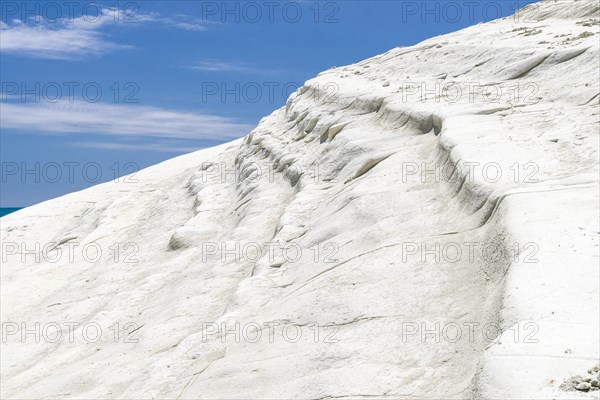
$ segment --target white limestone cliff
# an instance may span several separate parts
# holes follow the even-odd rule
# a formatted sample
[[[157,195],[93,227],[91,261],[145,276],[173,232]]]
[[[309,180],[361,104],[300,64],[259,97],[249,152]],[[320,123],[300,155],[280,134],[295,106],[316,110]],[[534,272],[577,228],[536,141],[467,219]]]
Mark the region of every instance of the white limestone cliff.
[[[424,41],[416,46],[396,49],[354,65],[329,69],[310,81],[291,96],[286,106],[266,118],[244,139],[173,159],[137,173],[133,179],[107,183],[30,207],[2,218],[1,315],[3,330],[1,349],[2,398],[248,398],[507,399],[598,398],[598,391],[566,391],[562,382],[598,364],[599,309],[599,38],[600,8],[595,0],[539,2],[534,21],[509,17]],[[38,343],[31,334],[23,338],[21,328],[34,329],[36,321],[46,329]],[[36,261],[35,256],[20,254],[38,244],[49,251]],[[51,330],[59,325],[62,337],[52,342]],[[80,249],[102,250],[98,260]],[[93,330],[90,326],[103,329],[95,342]],[[67,325],[77,324],[70,341]],[[483,329],[499,328],[500,337]]]

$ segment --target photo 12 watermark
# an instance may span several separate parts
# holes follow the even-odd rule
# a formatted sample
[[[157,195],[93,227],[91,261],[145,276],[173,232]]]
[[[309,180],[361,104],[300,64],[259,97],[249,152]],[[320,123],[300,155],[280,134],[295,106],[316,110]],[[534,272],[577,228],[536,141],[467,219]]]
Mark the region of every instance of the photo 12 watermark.
[[[105,5],[95,1],[8,1],[0,2],[0,20],[6,24],[18,21],[23,24],[32,22],[38,24],[42,23],[47,24],[71,23],[75,21],[87,24],[99,24],[108,20],[114,23],[136,23],[140,21],[139,12],[140,8],[137,1],[115,1]]]
[[[238,23],[287,23],[296,24],[302,22],[310,22],[316,24],[338,24],[340,15],[340,5],[344,2],[336,1],[200,1],[200,11],[203,22]]]
[[[437,162],[431,163],[408,161],[401,162],[401,170],[397,179],[403,183],[469,183],[484,182],[493,184],[499,182],[504,179],[515,183],[526,184],[538,184],[540,181],[537,177],[540,171],[540,166],[535,162],[530,161],[524,162],[515,162],[509,165],[503,165],[495,161],[484,162],[472,161],[462,161],[458,163],[453,163],[449,162],[443,163]]]
[[[101,244],[95,241],[81,243],[69,237],[57,242],[29,242],[3,241],[0,245],[2,263],[23,263],[34,262],[38,264],[42,262],[67,264],[96,264],[102,261],[115,264],[135,264],[139,262],[138,258],[140,250],[139,244],[134,242],[118,242]]]
[[[400,244],[402,264],[418,262],[430,264],[443,263],[450,263],[452,264],[460,262],[475,263],[495,263],[505,260],[515,263],[536,264],[540,262],[536,257],[538,255],[540,248],[538,244],[534,242],[519,243],[515,242],[508,245],[502,242],[492,241],[481,242],[475,241],[471,242],[467,241],[404,241]]]
[[[140,329],[145,325],[139,325],[134,322],[127,322],[123,323],[115,322],[109,326],[103,326],[96,322],[77,322],[71,321],[49,322],[16,322],[9,321],[1,323],[2,331],[2,344],[16,342],[33,344],[34,343],[45,343],[52,344],[60,342],[74,344],[93,344],[106,341],[114,343],[126,343],[135,344],[139,342],[140,338]]]
[[[104,165],[97,162],[64,161],[60,162],[28,162],[4,161],[0,163],[0,176],[2,184],[11,183],[67,183],[72,184],[79,181],[83,181],[87,183],[94,184],[109,180],[115,183],[135,184],[140,183],[135,174],[141,169],[135,162],[127,162],[123,163],[115,162],[108,165]]]
[[[224,322],[219,323],[213,322],[203,322],[201,326],[202,337],[202,342],[206,343],[213,340],[219,340],[223,343],[267,343],[272,344],[280,341],[288,343],[297,343],[302,339],[317,343],[334,344],[340,341],[336,338],[339,328],[335,323],[321,324],[315,322],[300,325],[291,323],[286,321],[268,321],[266,322],[248,322],[244,323],[236,322],[232,324]]]
[[[448,104],[467,103],[491,104],[508,103],[515,105],[521,104],[526,105],[533,105],[539,102],[540,98],[536,96],[540,90],[538,82],[519,82],[506,84],[470,81],[466,82],[450,81],[439,82],[425,81],[421,82],[413,81],[403,81],[396,85],[400,94],[399,99],[404,103],[444,103]]]
[[[266,262],[271,268],[279,268],[284,264],[289,263],[293,264],[303,262],[314,264],[330,264],[340,262],[337,257],[340,247],[337,243],[330,241],[309,246],[303,245],[293,240],[291,241],[275,241],[262,243],[249,241],[239,242],[241,241],[218,242],[202,241],[197,247],[201,249],[201,263],[215,262],[224,264],[241,262],[248,263]],[[170,247],[173,251],[187,246],[183,246],[175,240],[171,240]]]
[[[247,103],[252,104],[261,102],[271,104],[276,104],[285,103],[292,94],[305,85],[299,82],[257,81],[234,82],[214,81],[203,81],[201,84],[201,99],[202,103],[218,102],[225,104],[234,104]],[[338,94],[340,89],[338,83],[334,82],[316,82],[310,94],[306,98],[322,104],[333,103],[338,99]]]
[[[403,1],[400,2],[401,8],[399,21],[404,24],[412,22],[427,23],[440,23],[455,24],[459,22],[473,24],[481,21],[487,22],[512,14],[515,22],[530,23],[534,23],[538,22],[537,16],[539,15],[539,5],[516,1],[473,1],[469,0],[461,1]]]
[[[81,82],[77,81],[47,82],[2,81],[0,95],[0,101],[3,103],[11,102],[30,103],[56,103],[63,102],[74,103],[78,102],[95,103],[101,102],[119,104],[135,104],[140,102],[138,96],[140,89],[136,82],[113,82],[108,85],[93,81]]]
[[[532,321],[528,321],[521,323],[515,323],[506,330],[499,323],[493,322],[485,322],[431,321],[410,321],[412,322],[401,322],[401,342],[405,344],[408,343],[457,343],[462,342],[471,343],[482,342],[490,344],[495,343],[500,343],[502,337],[515,343],[535,344],[540,343],[536,336],[540,329],[538,324]]]
[[[332,176],[335,172],[339,170],[339,165],[335,162],[326,162],[316,163],[306,166],[294,161],[272,161],[262,160],[257,162],[251,161],[246,161],[231,165],[228,163],[220,161],[212,162],[203,162],[200,167],[200,175],[193,178],[204,184],[209,182],[226,183],[253,183],[264,182],[273,183],[277,181],[278,177],[278,172],[284,172],[283,179],[291,183],[295,183],[300,177],[307,177],[312,183],[339,183],[338,179]]]

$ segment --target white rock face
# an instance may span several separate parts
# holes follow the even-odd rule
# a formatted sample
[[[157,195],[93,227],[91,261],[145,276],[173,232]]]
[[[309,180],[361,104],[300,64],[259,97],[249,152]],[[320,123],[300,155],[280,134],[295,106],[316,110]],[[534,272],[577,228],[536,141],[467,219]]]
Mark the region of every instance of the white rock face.
[[[541,399],[574,397],[559,387],[563,381],[596,365],[599,357],[599,177],[599,7],[596,0],[541,2],[535,21],[507,18],[431,39],[412,47],[396,49],[354,65],[328,70],[306,84],[244,139],[170,160],[134,175],[137,182],[108,183],[31,207],[2,218],[1,318],[4,330],[1,351],[2,398],[206,398],[211,399],[440,398]],[[43,255],[25,254],[39,244]],[[592,391],[577,396],[595,399]]]

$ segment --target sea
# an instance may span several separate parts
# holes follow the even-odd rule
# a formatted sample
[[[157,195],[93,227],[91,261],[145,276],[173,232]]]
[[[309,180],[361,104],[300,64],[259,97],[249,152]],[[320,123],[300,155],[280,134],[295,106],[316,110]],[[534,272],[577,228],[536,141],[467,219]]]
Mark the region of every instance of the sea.
[[[22,208],[0,208],[0,217],[2,217],[9,214],[19,210]]]

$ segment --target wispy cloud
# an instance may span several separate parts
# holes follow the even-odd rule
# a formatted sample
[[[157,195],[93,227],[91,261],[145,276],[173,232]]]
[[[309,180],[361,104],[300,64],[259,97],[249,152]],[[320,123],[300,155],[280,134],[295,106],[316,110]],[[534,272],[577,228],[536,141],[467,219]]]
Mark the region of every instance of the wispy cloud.
[[[0,104],[3,129],[15,129],[32,133],[75,134],[91,134],[116,135],[134,137],[156,137],[213,140],[229,140],[243,136],[251,130],[254,126],[240,123],[230,118],[191,112],[185,112],[149,106],[92,103],[82,102],[33,103],[17,104],[8,102]]]
[[[107,40],[99,30],[104,25],[111,19],[104,14],[94,23],[87,21],[82,17],[70,20],[65,19],[52,23],[42,21],[34,24],[24,23],[18,19],[11,24],[0,22],[0,51],[3,53],[23,55],[36,58],[57,59],[70,59],[83,57],[91,55],[99,55],[120,49],[128,48],[129,46],[121,45]]]
[[[202,61],[194,65],[189,67],[189,69],[201,71],[216,72],[259,72],[259,69],[251,67],[247,65],[242,63],[221,61],[210,59],[208,60]]]
[[[214,72],[238,72],[258,74],[277,74],[283,71],[272,69],[264,68],[243,62],[233,61],[225,61],[214,59],[207,59],[198,62],[191,66],[185,67],[185,68],[197,71]]]
[[[102,31],[104,27],[117,25],[125,27],[133,27],[145,24],[157,24],[161,26],[189,31],[201,31],[206,30],[208,24],[185,15],[179,15],[175,17],[164,17],[156,13],[136,14],[134,19],[123,22],[116,22],[114,15],[116,10],[109,8],[102,8],[100,14],[94,17],[84,16],[69,19],[65,18],[50,22],[43,18],[31,17],[28,21],[14,20],[10,24],[0,20],[0,52],[8,54],[14,54],[36,58],[70,60],[83,58],[87,56],[97,56],[118,50],[133,47],[110,41],[107,37],[107,33]]]
[[[193,18],[189,16],[179,14],[173,17],[161,17],[157,15],[154,16],[154,21],[158,22],[168,27],[171,27],[187,31],[204,31],[208,29],[209,25],[215,24],[216,23],[201,20],[197,18]]]
[[[199,150],[205,147],[196,145],[184,146],[179,145],[179,146],[164,142],[126,143],[103,142],[91,141],[79,141],[71,143],[73,147],[97,149],[102,150],[146,151],[166,152],[173,153],[185,153]]]
[[[192,31],[202,31],[207,29],[206,25],[197,24],[186,22],[177,22],[173,24],[173,25],[178,28],[185,30]]]

